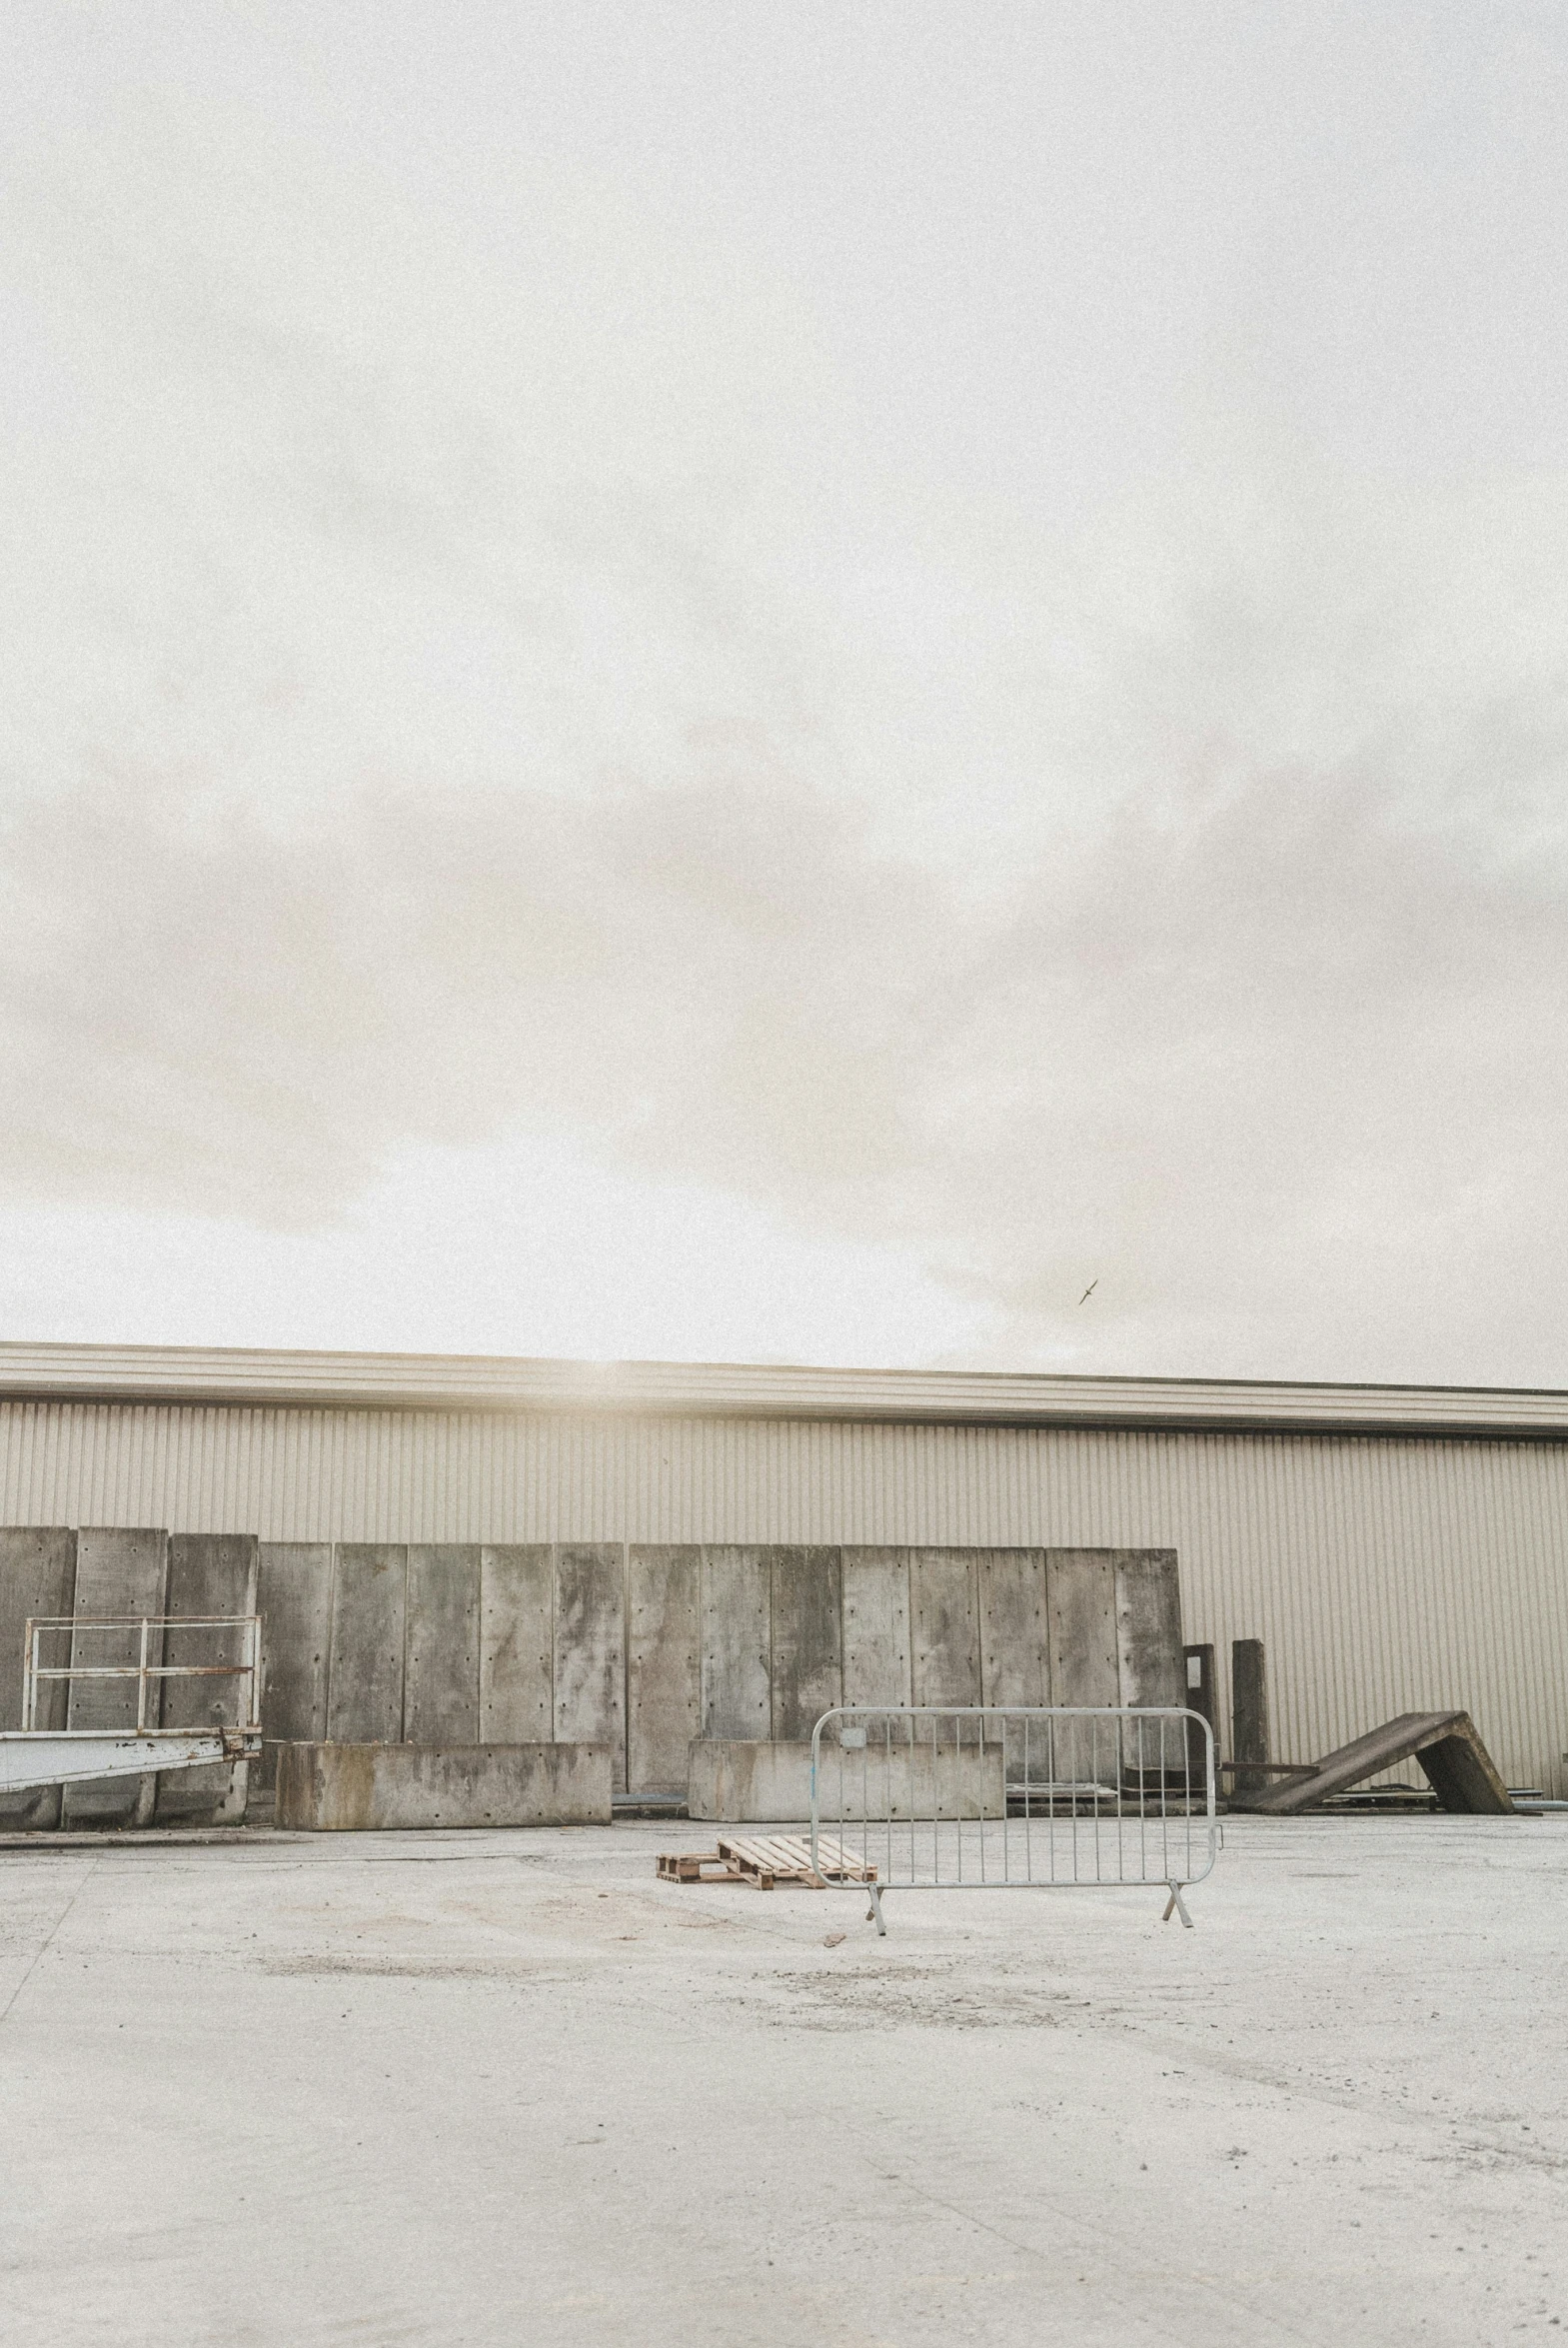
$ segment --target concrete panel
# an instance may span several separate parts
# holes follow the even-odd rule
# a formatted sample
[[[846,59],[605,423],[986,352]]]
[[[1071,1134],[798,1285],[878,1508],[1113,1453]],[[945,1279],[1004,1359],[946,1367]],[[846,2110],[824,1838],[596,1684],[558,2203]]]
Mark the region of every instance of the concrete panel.
[[[973,1746],[877,1750],[873,1741],[868,1750],[846,1753],[824,1741],[820,1818],[826,1832],[838,1821],[975,1818],[1001,1818],[1004,1804],[1003,1754],[998,1743],[981,1752]],[[688,1817],[736,1823],[803,1823],[810,1818],[810,1740],[761,1741],[697,1739],[689,1756]]]
[[[628,1687],[628,1785],[632,1792],[680,1792],[686,1785],[688,1747],[701,1730],[703,1633],[701,1550],[695,1546],[634,1546],[629,1553]]]
[[[977,1572],[982,1699],[985,1704],[1042,1706],[1049,1703],[1050,1676],[1045,1554],[1041,1549],[992,1549],[979,1553]],[[1026,1769],[1032,1777],[1036,1735],[1020,1722],[1009,1722],[1003,1731],[1009,1774],[1021,1781]]]
[[[480,1734],[488,1742],[519,1743],[551,1741],[554,1730],[554,1639],[555,1567],[549,1544],[488,1544],[481,1549],[481,1598],[479,1668]]]
[[[838,1550],[824,1547],[779,1547],[771,1555],[771,1659],[772,1705],[771,1736],[784,1741],[808,1737],[819,1716],[842,1701],[841,1572]]]
[[[411,1544],[408,1554],[407,1615],[403,1737],[412,1744],[447,1747],[474,1744],[481,1738],[480,1687],[481,1548],[477,1544]]]
[[[765,1547],[711,1546],[703,1549],[703,1735],[736,1739],[766,1738],[771,1724],[771,1551]]]
[[[1047,1552],[1047,1606],[1052,1703],[1062,1706],[1114,1706],[1121,1702],[1116,1624],[1114,1551],[1089,1549],[1052,1549]],[[1102,1725],[1097,1731],[1086,1724],[1076,1727],[1057,1726],[1045,1768],[1031,1755],[1030,1780],[1109,1781],[1116,1772],[1116,1757]]]
[[[980,1703],[980,1652],[977,1589],[979,1551],[953,1548],[916,1548],[909,1551],[912,1702],[917,1705],[974,1705]]]
[[[625,1676],[625,1550],[618,1544],[562,1544],[556,1551],[554,1706],[555,1737],[558,1741],[608,1743],[615,1757],[615,1783],[619,1791],[626,1783]]]
[[[77,1617],[128,1615],[156,1617],[166,1612],[168,1534],[161,1528],[83,1528],[78,1534],[73,1614]],[[156,1777],[95,1780],[66,1789],[62,1810],[67,1825],[121,1825],[150,1823],[156,1799]],[[122,1728],[136,1725],[137,1689],[135,1680],[73,1682],[68,1699],[67,1726]],[[140,1641],[134,1631],[105,1633],[82,1629],[72,1635],[72,1663],[135,1662]],[[149,1703],[147,1725],[159,1725],[156,1694]],[[162,1660],[156,1646],[149,1648],[149,1661]]]
[[[1185,1700],[1180,1598],[1176,1553],[1172,1550],[1116,1551],[1114,1564],[1120,1703],[1134,1706],[1183,1705]]]
[[[24,1627],[29,1618],[69,1615],[72,1610],[76,1557],[76,1533],[66,1528],[0,1527],[0,1730],[22,1727]],[[61,1801],[59,1788],[45,1788],[0,1798],[0,1824],[9,1829],[51,1829],[59,1824]],[[43,1683],[35,1723],[41,1728],[63,1729],[67,1711],[66,1682]],[[45,1642],[41,1662],[63,1665],[69,1657],[70,1634],[62,1633]]]
[[[843,1636],[843,1702],[847,1705],[907,1705],[911,1699],[908,1551],[900,1547],[847,1546],[840,1550]]]
[[[262,1543],[258,1550],[258,1610],[261,1614],[264,1663],[263,1717],[266,1740],[261,1761],[252,1768],[254,1788],[273,1786],[279,1741],[318,1740],[326,1735],[332,1589],[331,1543]]]
[[[399,1744],[290,1744],[279,1755],[277,1823],[293,1829],[340,1831],[611,1823],[613,1766],[610,1749],[603,1744],[539,1742],[513,1745],[477,1744],[446,1748]]]
[[[328,1692],[328,1735],[335,1742],[398,1742],[403,1734],[407,1545],[339,1543],[334,1550],[331,1612],[332,1618]]]
[[[253,1614],[258,1608],[258,1543],[254,1535],[174,1535],[169,1544],[167,1603],[169,1614],[190,1617]],[[245,1815],[250,1764],[242,1762],[167,1773],[158,1779],[157,1810],[158,1819],[233,1823]],[[249,1694],[245,1682],[233,1679],[173,1679],[163,1682],[162,1725],[205,1729],[217,1724],[236,1725],[244,1716]],[[165,1664],[241,1664],[246,1656],[245,1634],[239,1630],[171,1630],[165,1641]]]

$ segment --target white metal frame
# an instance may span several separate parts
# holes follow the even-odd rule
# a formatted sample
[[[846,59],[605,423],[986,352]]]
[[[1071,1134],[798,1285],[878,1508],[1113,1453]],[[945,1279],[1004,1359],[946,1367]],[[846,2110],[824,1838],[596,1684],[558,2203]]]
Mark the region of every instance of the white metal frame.
[[[24,1634],[23,1731],[36,1732],[40,1685],[45,1682],[135,1678],[137,1682],[136,1734],[157,1733],[147,1723],[151,1682],[175,1678],[226,1677],[246,1681],[241,1727],[260,1730],[260,1616],[252,1614],[222,1617],[68,1616],[27,1618]],[[246,1634],[244,1660],[233,1664],[174,1664],[149,1661],[153,1633],[170,1631],[240,1629]],[[139,1634],[139,1657],[137,1663],[85,1664],[74,1661],[74,1636],[81,1631],[131,1630]],[[44,1666],[38,1659],[43,1634],[63,1631],[73,1634],[73,1660],[62,1666]]]
[[[869,1919],[885,1932],[880,1899],[887,1889],[966,1890],[1163,1887],[1168,1894],[1164,1915],[1191,1926],[1182,1891],[1213,1871],[1218,1843],[1213,1730],[1203,1716],[1184,1707],[843,1706],[823,1714],[812,1731],[811,1850],[829,1836],[872,1868]]]

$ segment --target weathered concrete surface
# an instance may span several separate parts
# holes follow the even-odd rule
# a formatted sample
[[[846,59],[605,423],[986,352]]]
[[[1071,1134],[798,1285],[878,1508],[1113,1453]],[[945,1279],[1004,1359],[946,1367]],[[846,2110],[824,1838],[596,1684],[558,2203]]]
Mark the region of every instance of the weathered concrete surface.
[[[843,1702],[847,1705],[907,1705],[913,1700],[911,1690],[908,1550],[894,1547],[845,1546],[841,1551],[843,1627]]]
[[[1504,1783],[1467,1712],[1452,1710],[1434,1713],[1407,1713],[1380,1725],[1319,1760],[1309,1775],[1279,1780],[1245,1796],[1245,1806],[1261,1814],[1288,1815],[1305,1809],[1413,1756],[1422,1767],[1444,1810],[1487,1815],[1512,1814],[1514,1806]]]
[[[772,1719],[769,1733],[780,1740],[807,1739],[819,1716],[841,1702],[842,1674],[841,1633],[841,1573],[839,1551],[822,1547],[776,1547],[771,1554],[771,1667]]]
[[[1047,1607],[1053,1704],[1076,1706],[1116,1706],[1122,1701],[1116,1618],[1115,1552],[1101,1549],[1054,1549],[1047,1554]],[[1051,1738],[1051,1774],[1060,1779],[1084,1781],[1103,1776],[1103,1732],[1088,1724],[1058,1726]],[[1037,1764],[1031,1757],[1031,1771],[1037,1775]]]
[[[909,1551],[912,1699],[916,1705],[977,1705],[980,1701],[980,1683],[977,1580],[978,1551],[918,1548]]]
[[[685,1787],[688,1748],[702,1728],[703,1605],[701,1549],[696,1546],[632,1546],[629,1557],[628,1628],[628,1786],[635,1792],[676,1792]]]
[[[75,1579],[76,1533],[68,1528],[0,1528],[0,1729],[22,1728],[25,1625],[29,1618],[70,1615]],[[0,1798],[0,1827],[50,1829],[59,1824],[62,1795],[57,1787]],[[36,1726],[61,1729],[66,1723],[66,1683],[54,1681],[41,1687]],[[42,1661],[58,1664],[68,1661],[70,1633],[59,1633],[48,1643]]]
[[[73,1613],[78,1617],[161,1616],[166,1612],[168,1534],[155,1528],[82,1528],[78,1534]],[[112,1825],[150,1822],[156,1799],[156,1777],[108,1779],[68,1787],[63,1798],[63,1818],[69,1824]],[[67,1726],[122,1728],[136,1725],[138,1683],[133,1679],[71,1682]],[[135,1663],[140,1652],[137,1632],[99,1632],[83,1629],[72,1634],[72,1663]],[[146,1724],[157,1725],[156,1682]],[[155,1638],[148,1660],[162,1660]]]
[[[328,1703],[328,1737],[339,1742],[399,1741],[403,1731],[407,1566],[407,1545],[342,1543],[334,1551]]]
[[[0,1854],[0,2337],[20,2348],[1496,2348],[1561,2340],[1568,2325],[1568,2011],[1559,1992],[1568,1819],[1231,1820],[1217,1875],[1190,1896],[1196,1930],[1160,1926],[1158,1892],[890,1895],[879,1941],[856,1893],[680,1888],[655,1882],[654,1852],[712,1842],[712,1827],[246,1839],[240,1847]]]
[[[999,1742],[982,1754],[972,1749],[878,1749],[873,1735],[865,1749],[843,1752],[823,1736],[823,1809],[843,1818],[1000,1818],[1004,1803],[1003,1751]],[[795,1823],[809,1819],[811,1741],[753,1741],[696,1739],[689,1754],[688,1807],[690,1818],[741,1823]]]
[[[560,1545],[555,1562],[554,1733],[557,1741],[604,1742],[613,1750],[617,1789],[625,1785],[626,1750],[625,1703],[624,1552],[621,1543]]]
[[[609,1748],[600,1744],[546,1742],[511,1745],[474,1744],[448,1748],[406,1744],[296,1744],[282,1748],[277,1775],[277,1825],[312,1831],[338,1831],[610,1824],[613,1770]]]
[[[1119,1700],[1124,1706],[1184,1705],[1180,1595],[1176,1554],[1173,1550],[1116,1551],[1114,1561]]]
[[[1237,1763],[1262,1764],[1271,1761],[1270,1723],[1264,1642],[1257,1638],[1234,1639],[1231,1649],[1232,1694],[1232,1757]],[[1262,1792],[1271,1780],[1257,1768],[1237,1769],[1233,1790],[1239,1797]]]
[[[253,1772],[253,1783],[270,1788],[274,1782],[278,1742],[321,1740],[327,1732],[327,1699],[332,1607],[332,1549],[325,1543],[260,1543],[258,1551],[258,1610],[262,1616],[264,1667],[263,1718],[266,1740],[262,1759]]]
[[[703,1550],[703,1732],[706,1736],[742,1740],[768,1736],[770,1726],[771,1574],[769,1550],[761,1547],[718,1545]]]
[[[481,1738],[493,1742],[550,1742],[553,1733],[554,1631],[555,1578],[553,1552],[548,1544],[501,1544],[484,1546],[481,1553],[481,1612],[479,1677]]]
[[[254,1535],[174,1535],[170,1538],[167,1589],[168,1613],[189,1618],[252,1615],[258,1611],[258,1544]],[[159,1779],[156,1814],[161,1821],[182,1820],[221,1823],[245,1816],[250,1764],[242,1761],[227,1765],[170,1772]],[[245,1680],[223,1679],[165,1679],[162,1688],[162,1726],[200,1729],[241,1723],[249,1693]],[[240,1630],[171,1630],[166,1634],[165,1663],[236,1665],[246,1660],[245,1635]]]
[[[411,1544],[408,1553],[407,1603],[403,1735],[408,1742],[426,1745],[474,1745],[480,1738],[480,1635],[482,1550],[479,1545]]]

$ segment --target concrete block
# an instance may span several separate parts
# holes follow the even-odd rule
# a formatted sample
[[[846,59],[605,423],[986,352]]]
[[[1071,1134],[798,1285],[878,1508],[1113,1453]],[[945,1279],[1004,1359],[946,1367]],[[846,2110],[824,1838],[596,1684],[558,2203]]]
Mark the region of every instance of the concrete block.
[[[253,1614],[258,1610],[259,1545],[254,1535],[174,1535],[170,1537],[167,1588],[167,1612],[188,1617]],[[243,1762],[171,1772],[160,1776],[156,1803],[158,1819],[230,1824],[244,1817],[247,1801],[249,1764]],[[193,1729],[240,1723],[249,1697],[247,1683],[237,1679],[166,1679],[162,1684],[162,1726]],[[239,1664],[245,1660],[244,1632],[170,1629],[165,1637],[165,1664]]]
[[[841,1570],[838,1550],[826,1547],[775,1547],[771,1554],[771,1736],[778,1741],[808,1737],[818,1717],[842,1701]]]
[[[406,1644],[403,1739],[413,1744],[445,1747],[472,1744],[480,1737],[480,1682],[481,1548],[474,1544],[411,1544],[408,1553]]]
[[[1236,1763],[1265,1764],[1271,1760],[1269,1707],[1264,1643],[1257,1639],[1232,1640],[1232,1758]],[[1267,1789],[1270,1779],[1261,1769],[1237,1767],[1231,1791],[1238,1798],[1255,1796]]]
[[[997,1549],[979,1552],[977,1567],[978,1611],[982,1700],[987,1704],[1043,1706],[1051,1701],[1045,1555],[1043,1550]],[[1004,1737],[1010,1775],[1023,1776],[1025,1757],[1032,1776],[1035,1740],[1015,1721],[1006,1725]]]
[[[481,1549],[480,1647],[479,1666],[480,1734],[485,1741],[499,1743],[549,1742],[554,1732],[554,1641],[555,1565],[550,1544],[496,1544]]]
[[[84,1528],[78,1532],[73,1614],[77,1617],[128,1615],[158,1617],[166,1613],[168,1536],[162,1528]],[[62,1814],[67,1825],[117,1826],[149,1824],[154,1813],[157,1778],[152,1776],[93,1780],[65,1789]],[[72,1682],[66,1724],[71,1728],[122,1728],[136,1725],[137,1682],[128,1679]],[[136,1632],[98,1632],[82,1628],[72,1634],[72,1663],[135,1663],[140,1646]],[[158,1725],[156,1695],[149,1709],[147,1725]],[[156,1642],[149,1650],[150,1662],[163,1659]]]
[[[909,1551],[912,1701],[916,1705],[977,1705],[981,1699],[977,1591],[978,1551],[955,1548],[914,1548]]]
[[[1182,1705],[1186,1702],[1177,1557],[1173,1550],[1116,1551],[1114,1569],[1120,1703],[1135,1706]]]
[[[628,1788],[633,1792],[680,1792],[686,1785],[688,1747],[702,1729],[702,1551],[696,1546],[636,1545],[628,1553]]]
[[[908,1705],[911,1700],[908,1551],[900,1547],[845,1546],[840,1553],[843,1637],[843,1703],[864,1705]]]
[[[0,1729],[22,1727],[24,1628],[29,1618],[69,1615],[72,1611],[76,1562],[76,1533],[66,1528],[0,1527]],[[61,1792],[56,1786],[0,1798],[0,1825],[11,1830],[49,1829],[60,1824]],[[43,1685],[35,1723],[42,1728],[63,1729],[67,1715],[66,1682]],[[61,1633],[46,1645],[41,1661],[62,1665],[69,1659],[69,1633]]]
[[[339,1544],[334,1550],[328,1698],[328,1737],[336,1742],[398,1742],[403,1729],[407,1560],[406,1544]]]
[[[1052,1702],[1060,1706],[1117,1706],[1121,1700],[1115,1600],[1115,1553],[1107,1549],[1054,1549],[1047,1551],[1047,1604]],[[1031,1751],[1030,1775],[1037,1783],[1046,1773],[1057,1780],[1106,1781],[1115,1773],[1117,1758],[1103,1726],[1059,1724],[1052,1735],[1048,1770],[1043,1771]]]
[[[253,1787],[273,1787],[278,1749],[282,1742],[319,1740],[326,1736],[332,1601],[332,1549],[329,1543],[263,1543],[258,1546],[258,1610],[261,1615],[264,1665],[263,1717],[266,1740],[261,1761],[253,1766]]]
[[[769,1552],[763,1547],[711,1546],[703,1550],[703,1733],[709,1737],[740,1739],[767,1737],[771,1722],[771,1573]]]
[[[557,1741],[607,1743],[615,1757],[615,1780],[618,1790],[626,1785],[625,1668],[625,1554],[622,1544],[560,1544],[555,1555],[554,1728]]]
[[[1002,1817],[1005,1797],[1003,1755],[999,1743],[984,1750],[946,1746],[877,1748],[874,1732],[866,1749],[846,1752],[823,1741],[822,1817],[852,1821],[881,1819]],[[735,1823],[794,1823],[809,1820],[811,1741],[714,1740],[693,1741],[689,1754],[688,1809],[690,1818]]]
[[[280,1752],[277,1779],[277,1824],[294,1829],[343,1831],[611,1823],[613,1753],[604,1743],[558,1742],[431,1747],[403,1744],[317,1742],[288,1744]]]

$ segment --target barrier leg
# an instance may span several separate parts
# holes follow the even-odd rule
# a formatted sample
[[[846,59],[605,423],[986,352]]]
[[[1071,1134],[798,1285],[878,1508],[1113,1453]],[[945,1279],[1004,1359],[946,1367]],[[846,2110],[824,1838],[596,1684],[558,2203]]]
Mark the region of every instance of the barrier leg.
[[[1162,1921],[1169,1921],[1173,1913],[1178,1913],[1184,1928],[1192,1929],[1192,1921],[1181,1895],[1182,1887],[1179,1881],[1170,1880],[1168,1885],[1170,1896],[1162,1916]]]
[[[878,1887],[874,1883],[867,1886],[868,1894],[872,1904],[867,1913],[866,1920],[874,1920],[879,1934],[885,1936],[886,1926],[883,1918]]]

